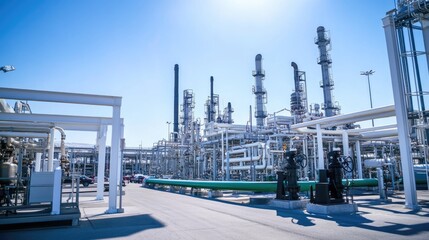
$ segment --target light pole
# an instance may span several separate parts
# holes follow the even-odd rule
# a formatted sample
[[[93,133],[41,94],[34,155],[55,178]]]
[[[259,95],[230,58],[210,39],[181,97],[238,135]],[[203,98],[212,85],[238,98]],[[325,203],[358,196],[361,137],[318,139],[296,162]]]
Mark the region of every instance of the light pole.
[[[371,110],[373,108],[372,97],[371,90],[370,79],[370,75],[374,74],[376,72],[372,70],[368,70],[370,71],[361,71],[360,75],[368,76],[367,77],[368,85],[369,89],[370,103]],[[374,127],[374,119],[372,119],[372,127]]]
[[[168,141],[170,141],[170,126],[171,122],[167,121],[166,124],[168,124]]]
[[[7,65],[0,67],[0,71],[3,71],[4,73],[12,71],[16,70],[15,69],[15,67],[11,65]]]

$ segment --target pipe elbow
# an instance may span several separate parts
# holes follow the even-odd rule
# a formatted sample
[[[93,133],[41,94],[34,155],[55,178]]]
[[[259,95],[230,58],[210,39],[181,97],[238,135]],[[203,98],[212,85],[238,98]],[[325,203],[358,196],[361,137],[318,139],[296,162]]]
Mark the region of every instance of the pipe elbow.
[[[295,62],[291,62],[291,65],[294,69],[295,70],[297,71],[298,69],[298,67],[296,63]]]

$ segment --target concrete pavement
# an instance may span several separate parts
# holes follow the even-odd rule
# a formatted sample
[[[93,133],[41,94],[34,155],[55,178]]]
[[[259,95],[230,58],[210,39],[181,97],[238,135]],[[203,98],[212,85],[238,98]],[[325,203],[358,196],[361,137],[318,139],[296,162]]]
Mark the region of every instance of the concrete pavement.
[[[125,187],[126,194],[123,198],[123,206],[126,213],[114,214],[103,214],[107,207],[107,198],[103,201],[95,201],[95,193],[86,193],[82,195],[80,205],[82,217],[78,226],[74,227],[57,227],[9,230],[0,232],[0,239],[4,240],[29,239],[202,239],[327,239],[346,239],[350,240],[359,239],[429,239],[429,191],[419,191],[419,198],[423,208],[418,211],[411,211],[404,208],[402,195],[398,194],[393,197],[391,203],[380,202],[377,195],[367,195],[355,196],[355,201],[359,207],[359,212],[355,214],[334,215],[330,216],[310,214],[302,210],[287,210],[261,205],[249,205],[245,200],[245,196],[240,196],[241,201],[234,201],[236,197],[232,196],[230,202],[226,196],[221,201],[151,189],[141,188],[139,184],[130,184]]]

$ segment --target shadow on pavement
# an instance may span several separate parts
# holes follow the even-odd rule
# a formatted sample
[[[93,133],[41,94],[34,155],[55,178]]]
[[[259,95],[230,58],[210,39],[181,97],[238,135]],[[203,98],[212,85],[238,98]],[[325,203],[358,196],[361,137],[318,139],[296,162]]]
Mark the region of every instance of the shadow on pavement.
[[[165,227],[163,223],[154,218],[148,214],[144,214],[140,215],[134,215],[130,216],[118,215],[118,217],[111,215],[99,216],[93,219],[81,220],[79,226],[62,228],[35,228],[23,230],[5,231],[1,233],[1,240],[34,239],[95,239],[118,238],[123,238],[146,230]]]

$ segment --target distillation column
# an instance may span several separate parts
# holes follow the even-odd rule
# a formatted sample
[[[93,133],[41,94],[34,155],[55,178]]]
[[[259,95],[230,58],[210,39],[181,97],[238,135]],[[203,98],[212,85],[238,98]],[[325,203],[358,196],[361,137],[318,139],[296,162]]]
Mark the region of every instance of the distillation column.
[[[302,123],[306,112],[308,108],[307,104],[306,81],[305,76],[305,72],[301,71],[299,71],[297,64],[294,62],[292,62],[291,65],[294,69],[294,78],[295,90],[291,95],[291,103],[290,101],[292,114],[295,118],[295,123]]]
[[[182,110],[183,114],[183,118],[182,125],[183,123],[184,142],[188,144],[191,139],[193,124],[193,118],[194,120],[193,114],[193,110],[195,106],[194,95],[192,91],[193,90],[188,89],[183,91],[183,108]]]
[[[253,89],[253,93],[255,94],[256,102],[255,116],[257,123],[257,128],[260,129],[264,127],[264,121],[267,116],[268,116],[267,113],[265,105],[267,102],[266,91],[263,86],[262,79],[263,81],[265,77],[265,73],[262,67],[262,56],[261,54],[257,54],[255,58],[256,71],[253,71],[253,75],[255,78],[255,85]]]
[[[331,67],[332,61],[328,52],[330,49],[330,39],[323,26],[319,26],[317,29],[317,36],[315,40],[315,44],[317,44],[320,52],[320,56],[317,63],[321,65],[322,75],[322,81],[320,85],[323,89],[324,95],[324,101],[323,108],[325,111],[325,115],[328,117],[336,115],[339,111],[339,107],[334,104],[333,99],[332,92],[334,84],[333,80],[331,78]]]
[[[179,129],[178,127],[179,123],[179,65],[177,64],[175,64],[174,71],[174,118],[173,127],[174,137],[174,141],[177,142],[178,135]]]

